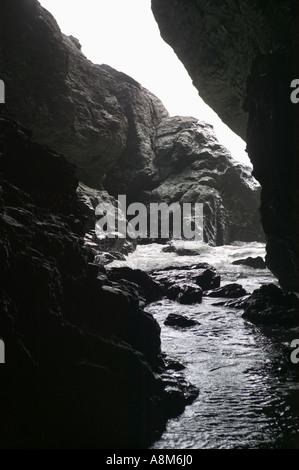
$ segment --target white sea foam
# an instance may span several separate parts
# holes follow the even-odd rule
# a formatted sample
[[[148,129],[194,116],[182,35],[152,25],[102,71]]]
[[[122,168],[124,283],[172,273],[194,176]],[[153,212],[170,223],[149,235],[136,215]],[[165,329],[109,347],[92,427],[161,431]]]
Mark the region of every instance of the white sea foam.
[[[182,248],[196,250],[200,253],[196,256],[179,256],[175,253],[167,253],[162,251],[165,245],[157,244],[139,245],[135,251],[127,256],[126,261],[115,261],[107,267],[116,267],[127,266],[133,269],[141,269],[148,272],[157,269],[161,269],[172,266],[176,267],[195,264],[205,262],[215,267],[221,275],[222,279],[222,284],[233,282],[241,283],[250,292],[261,284],[268,283],[276,281],[268,269],[255,269],[241,265],[233,265],[232,262],[236,260],[246,258],[250,256],[254,258],[259,256],[265,259],[265,244],[256,242],[249,243],[241,242],[236,242],[231,245],[213,247],[201,242],[176,240],[172,244],[177,248]]]

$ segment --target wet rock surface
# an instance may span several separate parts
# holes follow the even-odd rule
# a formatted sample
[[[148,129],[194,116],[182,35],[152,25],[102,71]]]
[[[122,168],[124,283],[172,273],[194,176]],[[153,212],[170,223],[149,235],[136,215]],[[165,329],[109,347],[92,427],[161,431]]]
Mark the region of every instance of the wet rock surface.
[[[186,404],[191,404],[197,398],[199,394],[199,390],[187,381],[185,379],[180,372],[178,372],[172,376],[167,373],[162,374],[162,378],[165,385],[163,407],[164,412],[166,416],[170,416],[175,417],[183,412]]]
[[[129,128],[126,148],[121,157],[107,174],[104,185],[110,193],[116,196],[119,194],[127,194],[129,201],[136,201],[141,191],[155,187],[160,180],[158,167],[156,163],[155,144],[157,128],[162,119],[168,116],[168,112],[160,100],[144,88],[132,78],[107,66],[104,66],[105,70],[112,74],[116,82],[116,96],[123,108],[128,121]]]
[[[228,284],[222,287],[216,288],[218,289],[209,290],[204,292],[204,295],[208,297],[237,298],[247,295],[247,293],[245,289],[244,289],[242,285],[233,283],[234,284]]]
[[[35,139],[61,153],[78,167],[77,174],[83,182],[98,189],[107,168],[119,157],[126,146],[128,123],[121,106],[116,97],[115,81],[111,75],[100,66],[94,66],[83,54],[69,37],[62,34],[53,16],[36,1],[13,0],[9,2],[1,2],[0,40],[3,47],[1,57],[1,69],[4,81],[10,84],[7,91],[7,99],[14,114],[21,123],[32,130]]]
[[[235,301],[230,301],[223,304],[224,305],[244,310],[242,317],[251,322],[260,325],[275,325],[283,327],[295,327],[299,326],[299,302],[298,297],[292,293],[285,294],[276,284],[267,284],[262,286],[258,289],[254,290],[252,294],[239,299]]]
[[[230,0],[213,3],[206,0],[193,0],[186,2],[182,0],[152,0],[152,10],[159,26],[162,37],[174,50],[187,69],[200,95],[231,129],[245,140],[247,127],[248,113],[243,108],[246,84],[254,58],[260,54],[266,54],[282,50],[287,50],[287,46],[291,44],[293,31],[291,18],[293,14],[291,1],[250,1]]]
[[[162,288],[161,290],[162,294],[171,300],[175,300],[179,303],[189,305],[201,302],[204,291],[206,291],[220,287],[221,279],[215,268],[206,263],[198,263],[198,264],[187,266],[170,267],[160,270],[152,271],[150,275]]]
[[[211,289],[215,289],[220,287],[221,278],[220,276],[214,268],[210,266],[207,266],[202,273],[199,274],[196,279],[196,283],[201,287],[203,291],[206,291]]]
[[[248,151],[253,164],[256,177],[262,185],[261,212],[261,218],[267,241],[266,263],[268,267],[277,278],[282,288],[286,291],[299,291],[299,284],[298,267],[299,263],[298,220],[299,193],[298,176],[298,163],[299,141],[298,136],[299,108],[290,101],[290,87],[296,68],[299,64],[293,59],[292,48],[286,41],[287,51],[281,51],[259,57],[254,61],[250,75],[248,79],[245,106],[249,113],[248,129],[247,133]],[[297,11],[297,26],[299,16]]]
[[[254,257],[256,258],[251,257],[247,257],[247,258],[236,260],[231,263],[234,265],[243,265],[251,267],[257,269],[266,269],[266,264],[263,258],[261,257]]]
[[[298,164],[299,142],[298,137],[299,107],[291,101],[291,84],[299,75],[299,63],[296,52],[299,46],[299,10],[297,2],[287,1],[230,0],[223,2],[210,2],[206,0],[191,0],[187,2],[180,0],[152,0],[152,9],[160,28],[162,36],[173,48],[184,64],[201,96],[217,113],[230,128],[246,140],[248,153],[253,165],[253,174],[262,186],[260,215],[267,242],[266,264],[279,281],[285,291],[299,291],[299,273],[298,209],[299,203]]]
[[[260,194],[259,186],[252,176],[249,168],[233,160],[228,151],[218,142],[212,126],[191,117],[184,117],[176,116],[163,119],[157,129],[157,135],[155,144],[156,162],[160,175],[161,182],[156,188],[143,194],[143,199],[147,204],[164,202],[168,204],[179,204],[183,211],[183,203],[203,203],[203,240],[213,245],[228,244],[235,240],[251,241],[256,240],[264,240],[259,219],[258,209]],[[193,210],[193,223],[196,223]]]
[[[98,255],[110,253],[127,254],[134,251],[137,245],[137,241],[134,235],[133,229],[128,220],[118,201],[104,190],[98,190],[90,188],[82,183],[79,183],[77,190],[78,201],[82,211],[86,215],[87,221],[84,227],[85,235],[85,245],[94,250],[95,255]],[[119,231],[118,226],[119,224],[123,230]]]
[[[200,251],[199,249],[195,249],[183,248],[177,247],[171,244],[169,244],[162,249],[162,252],[169,253],[175,253],[179,256],[196,256],[200,255]]]
[[[161,298],[162,294],[162,287],[159,283],[154,280],[145,272],[139,269],[133,269],[126,267],[122,268],[109,268],[107,272],[108,277],[112,281],[118,281],[123,279],[136,284],[140,288],[140,292],[141,296],[145,298],[148,303],[153,302]]]
[[[153,180],[155,168],[148,169],[152,159],[151,140],[155,132],[155,125],[162,116],[168,116],[167,111],[159,100],[130,77],[105,65],[95,65],[86,58],[78,46],[79,41],[62,33],[52,15],[35,0],[13,0],[9,2],[1,2],[0,40],[3,47],[0,60],[2,79],[11,85],[7,91],[7,99],[14,114],[22,124],[33,130],[34,138],[61,153],[77,166],[77,175],[81,181],[93,188],[100,189],[105,176],[118,160],[125,161],[125,166],[129,166],[129,156],[132,151],[140,161],[138,177],[142,182],[143,188],[152,186],[146,184],[147,172]],[[122,172],[119,182],[126,181],[129,186],[136,184],[129,178],[129,168],[124,181]],[[137,176],[137,168],[133,174]]]
[[[185,328],[193,326],[198,324],[198,322],[187,317],[183,315],[175,314],[169,314],[164,323],[165,325],[174,327]]]

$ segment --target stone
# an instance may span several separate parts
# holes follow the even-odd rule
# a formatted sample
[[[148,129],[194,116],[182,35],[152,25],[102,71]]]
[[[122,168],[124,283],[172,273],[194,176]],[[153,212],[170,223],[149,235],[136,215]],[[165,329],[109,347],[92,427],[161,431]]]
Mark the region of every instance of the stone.
[[[200,274],[196,277],[196,284],[200,286],[203,291],[207,291],[212,289],[216,289],[220,287],[221,278],[219,274],[212,268],[207,268]]]
[[[221,286],[220,285],[220,277],[214,268],[207,263],[199,263],[193,265],[187,266],[169,267],[164,269],[151,272],[150,276],[162,286],[162,293],[171,300],[175,300],[181,303],[186,304],[198,303],[201,302],[202,295],[202,291]]]
[[[121,268],[108,268],[107,272],[108,274],[108,278],[112,281],[119,281],[123,279],[136,284],[140,287],[140,294],[145,298],[148,303],[156,301],[160,299],[162,295],[162,287],[159,283],[154,280],[145,272],[139,269],[132,269],[128,267],[123,267]]]
[[[212,3],[207,0],[193,0],[186,2],[182,0],[151,0],[152,10],[159,26],[162,38],[171,46],[186,68],[202,98],[220,117],[232,130],[245,140],[248,117],[247,111],[243,109],[243,103],[246,87],[246,82],[249,75],[254,58],[260,54],[268,54],[278,50],[287,51],[287,47],[291,43],[292,33],[291,20],[293,15],[291,1],[279,2],[272,0],[261,2],[257,0],[251,1],[229,0],[225,2]]]
[[[210,290],[204,292],[204,296],[210,297],[231,298],[238,298],[243,297],[248,294],[242,285],[234,283],[230,284],[223,286],[216,289]]]
[[[6,94],[12,111],[19,121],[31,129],[34,138],[61,153],[76,166],[76,174],[79,180],[90,188],[87,199],[91,202],[99,196],[90,194],[92,187],[100,191],[109,204],[115,205],[111,196],[126,195],[129,203],[139,201],[148,204],[152,202],[204,203],[204,241],[214,245],[220,245],[236,240],[248,241],[259,240],[263,238],[259,221],[258,209],[260,189],[247,168],[233,162],[228,153],[218,142],[210,125],[202,123],[191,117],[170,116],[161,101],[131,77],[106,65],[95,65],[86,59],[76,38],[63,35],[52,15],[35,0],[14,0],[1,3],[0,38],[4,51],[0,58],[0,66],[3,71],[2,78],[10,84]],[[101,251],[114,251],[129,252],[128,242],[119,237],[100,247]],[[111,199],[104,195],[104,190],[108,191]],[[190,229],[195,220],[188,221]],[[82,197],[82,186],[77,196]]]
[[[260,257],[247,257],[246,259],[242,259],[236,260],[231,263],[234,265],[243,265],[251,267],[257,269],[266,269],[266,264],[262,257],[258,256]]]
[[[12,112],[23,125],[33,130],[34,138],[61,153],[77,167],[77,175],[81,182],[100,190],[105,179],[108,190],[113,189],[112,196],[118,188],[118,194],[127,194],[140,188],[151,189],[158,173],[153,163],[154,157],[153,146],[155,127],[163,117],[168,116],[168,112],[158,98],[137,83],[134,79],[106,65],[96,65],[89,61],[82,52],[79,40],[73,36],[67,36],[63,34],[53,16],[36,1],[20,0],[12,0],[1,5],[0,38],[5,53],[1,55],[0,62],[3,80],[10,84],[7,97]],[[22,73],[16,73],[15,63],[20,69]]]
[[[173,360],[168,360],[168,362],[166,364],[166,369],[169,370],[173,370],[177,372],[184,370],[186,367],[184,365],[177,361]]]
[[[174,327],[185,328],[193,326],[194,326],[200,323],[187,317],[179,314],[175,314],[171,313],[173,314],[169,314],[164,322],[165,325]]]
[[[299,309],[290,309],[285,306],[273,305],[262,310],[258,307],[251,306],[247,308],[242,316],[247,320],[251,321],[252,323],[260,325],[264,325],[286,327],[299,327]]]
[[[249,241],[263,240],[258,212],[260,189],[246,168],[233,162],[228,153],[217,141],[210,125],[190,117],[170,116],[160,100],[131,77],[106,65],[95,65],[86,59],[76,38],[63,35],[51,14],[41,7],[37,1],[13,0],[2,4],[1,9],[0,37],[4,52],[0,58],[3,79],[9,83],[8,97],[11,109],[20,122],[32,129],[34,138],[61,153],[77,166],[76,173],[82,183],[98,190],[107,190],[110,195],[116,197],[120,194],[126,194],[129,202],[176,202],[204,202],[204,241],[217,246],[237,240]],[[122,251],[111,243],[108,251]],[[21,72],[17,74],[15,64],[19,66]],[[50,76],[52,80],[46,80],[44,76]],[[38,66],[31,67],[32,62]]]
[[[252,294],[239,299],[230,301],[223,303],[224,306],[243,310],[242,317],[251,322],[258,325],[263,325],[285,327],[299,327],[299,299],[295,294],[291,293],[286,294],[276,284],[265,284],[258,289],[254,290]]]
[[[183,376],[178,373],[173,377],[168,370],[165,374],[165,371],[161,376],[163,382],[165,386],[164,391],[164,395],[161,404],[161,409],[168,415],[172,415],[174,417],[180,414],[184,411],[184,405],[193,403],[198,396],[199,392],[198,388],[189,383]]]
[[[202,290],[200,287],[192,285],[185,285],[184,287],[184,291],[179,293],[177,297],[177,299],[181,304],[188,305],[196,303],[200,303],[202,300]]]
[[[266,262],[267,266],[277,278],[282,288],[286,291],[299,291],[299,277],[298,273],[299,259],[299,247],[297,226],[299,201],[298,160],[299,144],[297,131],[299,120],[299,107],[290,101],[290,86],[297,62],[293,57],[293,46],[289,45],[289,49],[267,54],[255,59],[248,81],[245,102],[246,109],[249,113],[247,145],[249,154],[254,167],[254,172],[262,187],[261,207],[260,211],[262,223],[267,238],[266,255]],[[288,31],[285,31],[285,46],[288,47]],[[293,21],[293,14],[291,13],[291,25]]]
[[[169,253],[175,253],[179,256],[198,256],[200,255],[200,251],[195,249],[181,248],[174,245],[168,245],[162,248],[162,252]]]
[[[125,261],[126,259],[125,255],[121,254],[123,253],[115,252],[100,252],[100,253],[96,255],[94,260],[97,265],[101,265],[104,266],[109,264],[113,262],[114,261]]]

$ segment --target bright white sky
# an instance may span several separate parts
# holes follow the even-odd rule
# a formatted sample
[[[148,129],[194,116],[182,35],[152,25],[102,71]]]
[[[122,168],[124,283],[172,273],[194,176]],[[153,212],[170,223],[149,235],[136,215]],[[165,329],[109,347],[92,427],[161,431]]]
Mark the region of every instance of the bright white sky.
[[[99,64],[106,64],[131,76],[160,99],[171,115],[192,116],[212,124],[220,142],[228,148],[234,158],[251,166],[250,162],[246,153],[244,141],[234,134],[204,102],[198,95],[186,70],[173,51],[161,38],[157,24],[151,11],[151,0],[39,0],[42,5],[53,14],[64,34],[76,36],[82,45],[82,52],[93,62]]]

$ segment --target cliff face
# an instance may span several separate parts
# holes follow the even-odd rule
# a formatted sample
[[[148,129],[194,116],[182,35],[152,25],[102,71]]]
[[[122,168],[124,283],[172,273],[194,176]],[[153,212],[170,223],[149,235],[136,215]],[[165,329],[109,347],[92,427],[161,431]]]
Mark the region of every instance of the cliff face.
[[[245,140],[246,134],[248,114],[243,108],[243,104],[246,87],[246,83],[253,61],[257,55],[287,50],[292,32],[290,21],[290,12],[292,1],[258,0],[251,1],[227,0],[223,1],[193,0],[187,2],[183,0],[152,0],[152,9],[158,23],[163,39],[171,45],[178,56],[184,64],[201,96],[215,111],[230,128]]]
[[[245,186],[243,175],[249,171],[233,163],[232,158],[217,158],[219,147],[210,125],[201,124],[200,132],[195,121],[189,118],[172,119],[159,99],[130,77],[106,65],[94,65],[80,52],[80,45],[75,38],[63,35],[53,17],[34,0],[1,2],[0,35],[1,46],[0,57],[1,76],[7,84],[6,102],[18,120],[33,131],[33,138],[61,153],[77,167],[76,174],[80,181],[92,188],[105,189],[112,195],[126,194],[129,202],[144,200],[143,191],[154,191],[154,198],[161,194],[161,202],[165,201],[163,191],[175,192],[175,186],[189,184],[190,179],[198,179],[198,185],[193,185],[193,191],[187,192],[184,199],[175,195],[176,201],[193,203],[199,200],[206,205],[206,240],[214,244],[237,240],[251,241],[261,239],[262,235],[257,213],[259,204],[257,196],[259,191],[248,173]],[[203,177],[202,170],[213,167],[211,179],[208,174]],[[188,166],[191,177],[180,176],[180,170],[187,170]],[[161,137],[164,130],[170,138]],[[243,217],[235,216],[234,211],[239,214],[243,211]],[[223,147],[220,153],[228,155]],[[209,140],[213,143],[210,147],[206,144]],[[164,183],[162,192],[158,188]],[[239,184],[235,184],[239,177]]]
[[[83,246],[82,216],[76,194],[77,183],[72,165],[53,151],[34,142],[27,131],[1,112],[0,119],[0,216],[1,260],[0,337],[4,340],[6,349],[6,364],[0,369],[1,381],[0,399],[1,405],[0,448],[35,448],[102,447],[146,445],[153,440],[161,424],[162,411],[159,406],[163,393],[163,386],[153,373],[161,363],[159,327],[155,320],[139,308],[139,297],[132,285],[109,281],[104,269],[92,264],[93,254]],[[140,433],[146,422],[147,434]]]
[[[163,119],[157,129],[157,135],[155,143],[156,164],[158,168],[160,177],[160,183],[154,190],[145,192],[140,196],[148,203],[153,202],[179,203],[182,208],[183,203],[203,203],[203,229],[204,241],[212,245],[228,244],[236,240],[249,241],[262,241],[263,239],[258,210],[260,194],[260,187],[251,175],[250,169],[232,159],[229,153],[218,141],[212,127],[208,124],[191,117],[181,117],[177,116]]]
[[[298,42],[298,2],[286,1],[246,1],[234,0],[211,2],[204,0],[191,0],[187,2],[180,0],[152,0],[152,7],[163,37],[173,48],[186,67],[200,95],[234,131],[247,140],[248,152],[254,167],[254,176],[262,185],[261,208],[261,218],[267,241],[267,264],[280,281],[282,287],[287,290],[299,290],[298,189],[298,157],[299,149],[298,140],[299,106],[291,103],[291,83],[294,78],[298,78],[299,66],[297,58]]]
[[[1,0],[0,35],[0,63],[1,77],[7,85],[6,101],[14,114],[23,125],[33,130],[34,138],[61,153],[78,167],[77,175],[81,181],[92,187],[99,188],[107,172],[123,154],[131,151],[132,141],[136,133],[134,118],[128,104],[133,97],[126,88],[126,80],[130,80],[136,95],[135,102],[142,110],[144,103],[148,110],[146,115],[148,128],[154,128],[160,117],[168,114],[161,102],[136,82],[123,74],[116,76],[112,69],[106,66],[94,65],[81,52],[79,42],[62,34],[54,18],[35,0],[14,0],[7,2]],[[150,161],[150,147],[147,157]]]
[[[155,144],[157,128],[163,118],[168,117],[168,113],[161,101],[130,77],[107,66],[103,66],[104,69],[109,71],[116,81],[116,95],[124,110],[126,116],[128,120],[129,128],[126,147],[120,158],[107,174],[104,184],[107,189],[110,193],[125,194],[132,200],[138,196],[143,189],[151,189],[156,186],[160,179],[158,169],[155,163]]]

